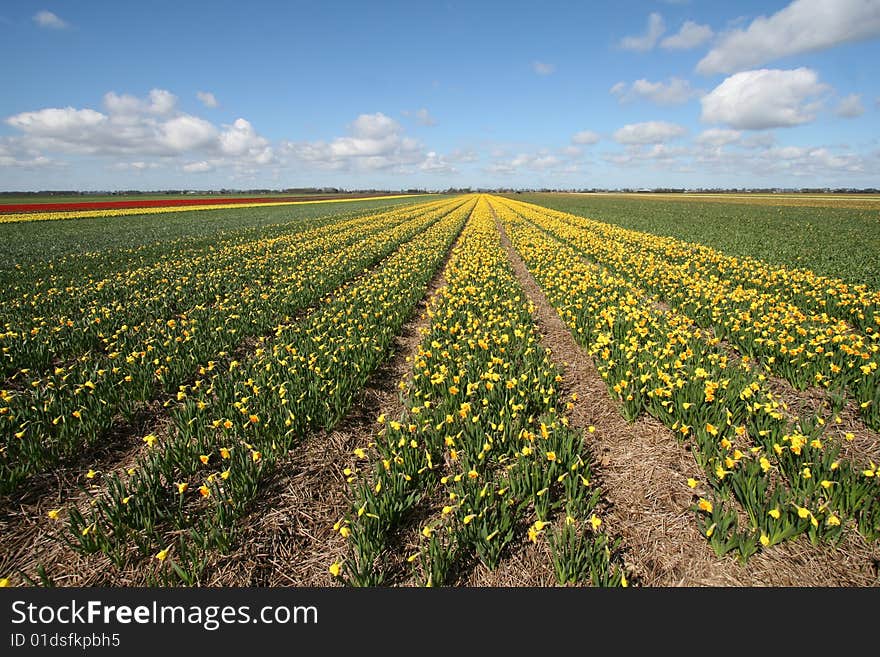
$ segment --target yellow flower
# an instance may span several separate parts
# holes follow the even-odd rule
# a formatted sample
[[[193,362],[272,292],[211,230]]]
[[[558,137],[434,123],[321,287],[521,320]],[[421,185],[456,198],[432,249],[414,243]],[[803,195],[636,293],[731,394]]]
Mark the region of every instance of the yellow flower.
[[[769,460],[765,457],[761,457],[759,461],[762,470],[765,474],[770,470],[771,464]]]
[[[207,464],[209,460],[209,455],[205,455],[203,454],[199,456],[199,460],[200,460],[202,464]]]
[[[425,526],[422,530],[422,535],[426,538],[430,538],[434,530],[430,527],[429,526]]]
[[[49,511],[48,510],[47,515],[48,517],[53,520],[57,520],[59,516],[60,510],[61,509],[53,509]]]
[[[335,562],[329,566],[329,573],[334,577],[339,577],[341,572],[342,565],[341,562]]]
[[[85,475],[87,479],[93,479],[97,474],[97,472],[92,469],[90,469]]]
[[[807,508],[794,505],[796,506],[799,518],[804,519],[808,518],[810,516],[810,512]]]
[[[557,457],[554,451],[550,451],[546,453],[546,457],[548,461],[556,461]]]
[[[0,578],[0,588],[5,588],[10,586],[10,580],[7,578]]]
[[[188,488],[189,483],[183,482],[182,483],[178,483],[176,484],[179,495],[185,493]]]
[[[762,532],[760,537],[760,541],[762,545],[766,547],[770,545],[770,540],[768,536],[764,533]]]
[[[449,506],[444,506],[442,509],[442,513],[443,515],[447,515],[453,511],[455,507]]]
[[[713,509],[713,506],[711,502],[701,497],[698,502],[698,507],[699,509],[708,513],[712,513]]]
[[[164,561],[167,558],[170,548],[166,548],[164,549],[159,551],[154,557],[160,561]]]
[[[768,514],[769,515],[773,518],[778,520],[781,516],[781,512],[778,508],[774,508],[769,511]]]
[[[687,483],[688,487],[692,489],[696,487],[699,483],[699,481],[693,478],[688,478]]]
[[[203,498],[207,498],[210,496],[211,492],[209,488],[204,484],[203,483],[198,489]]]
[[[143,437],[143,442],[145,442],[148,447],[153,447],[157,439],[155,435],[151,433],[146,436]]]
[[[834,514],[831,514],[827,519],[826,523],[830,526],[838,526],[842,523],[841,522],[838,516]]]
[[[468,514],[470,515],[466,515],[463,519],[463,523],[466,525],[470,524],[476,517],[476,514]]]
[[[717,436],[718,432],[718,428],[710,423],[706,423],[705,430],[709,433],[713,435]]]
[[[225,447],[221,447],[220,450],[220,455],[222,459],[229,459],[230,457],[230,453],[229,449]]]
[[[344,538],[348,538],[351,534],[351,531],[349,527],[345,526],[344,526],[340,528],[339,532]]]
[[[232,421],[231,421],[227,419],[223,423],[224,428],[228,429],[232,428],[233,424]]]
[[[255,450],[251,452],[251,457],[253,462],[255,462],[255,463],[260,461],[262,456],[261,452]]]
[[[590,523],[594,531],[598,529],[601,525],[602,521],[599,517],[594,514],[593,514],[590,519]]]
[[[471,479],[475,479],[479,477],[479,475],[477,471],[472,469],[468,473],[468,477]]]
[[[259,422],[259,417],[256,415],[251,414],[250,416],[249,414],[249,422],[253,424],[258,424]]]

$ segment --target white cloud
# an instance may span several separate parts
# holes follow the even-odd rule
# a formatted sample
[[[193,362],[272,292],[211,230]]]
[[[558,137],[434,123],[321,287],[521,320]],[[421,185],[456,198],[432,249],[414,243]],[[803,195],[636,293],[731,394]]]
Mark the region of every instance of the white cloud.
[[[68,23],[55,14],[47,10],[42,10],[33,16],[33,19],[36,24],[41,27],[51,29],[65,29],[70,26]]]
[[[181,167],[184,172],[191,173],[204,173],[212,171],[214,167],[209,161],[198,161],[185,164]]]
[[[686,103],[691,99],[700,95],[700,91],[692,88],[689,81],[672,76],[666,84],[661,81],[653,82],[643,79],[636,80],[629,86],[624,82],[618,82],[610,89],[610,93],[616,96],[621,103],[631,102],[641,99],[647,100],[660,105],[674,105]]]
[[[683,136],[687,131],[684,127],[673,123],[662,121],[651,121],[626,125],[616,131],[613,136],[618,143],[635,145],[658,144]]]
[[[7,124],[35,137],[68,139],[75,142],[85,140],[91,132],[107,123],[108,117],[101,113],[91,109],[78,110],[69,106],[65,108],[51,108],[30,112],[24,112],[5,119]]]
[[[335,138],[329,142],[322,141],[293,143],[288,142],[283,145],[283,150],[304,163],[321,169],[367,171],[390,169],[400,170],[409,166],[416,166],[426,161],[427,155],[422,145],[417,140],[404,136],[402,126],[382,112],[371,114],[362,114],[349,125],[349,136]]]
[[[722,123],[737,129],[755,130],[799,125],[813,120],[817,106],[814,100],[828,89],[827,85],[820,83],[816,72],[806,67],[792,70],[762,69],[737,73],[727,78],[717,87],[701,99],[702,107],[701,121],[712,123]]]
[[[532,64],[532,68],[535,73],[539,75],[545,76],[554,73],[556,69],[555,65],[539,61],[534,61]]]
[[[244,158],[257,164],[267,164],[273,160],[273,153],[268,140],[257,134],[250,122],[242,118],[238,118],[232,125],[224,126],[225,130],[218,136],[220,151],[225,155],[237,158]]]
[[[104,107],[110,114],[125,115],[135,115],[145,113],[159,115],[168,115],[176,108],[177,97],[168,91],[161,89],[152,89],[149,93],[149,100],[138,98],[129,94],[118,95],[112,91],[105,94],[103,101]]]
[[[562,173],[569,173],[576,170],[576,165],[573,166],[570,162],[543,150],[536,153],[520,153],[509,159],[496,160],[486,167],[486,171],[496,174],[511,175],[521,171],[543,172],[552,171]]]
[[[621,39],[619,46],[626,50],[630,50],[640,52],[648,51],[654,48],[660,38],[665,31],[665,24],[662,17],[659,13],[654,12],[650,14],[646,33],[641,36],[628,36]]]
[[[424,161],[419,166],[419,170],[423,172],[437,174],[453,174],[458,172],[443,156],[433,151],[431,151],[426,154]]]
[[[689,20],[684,22],[677,34],[666,37],[661,41],[660,46],[665,49],[678,50],[691,49],[702,45],[711,39],[714,34],[713,30],[707,25],[702,25]]]
[[[217,130],[212,124],[205,120],[191,115],[181,115],[159,125],[158,143],[167,147],[170,152],[182,152],[207,146],[217,138]]]
[[[146,98],[109,92],[103,96],[104,113],[91,109],[51,108],[21,113],[7,118],[4,122],[23,133],[19,137],[22,147],[35,152],[61,152],[81,155],[126,156],[123,162],[141,161],[150,156],[174,157],[187,155],[211,159],[215,166],[252,164],[265,165],[274,161],[274,155],[268,141],[259,135],[248,121],[240,118],[222,130],[207,120],[176,110],[177,97],[165,90],[153,89]]]
[[[601,138],[599,134],[589,130],[585,130],[575,133],[571,138],[572,144],[585,145],[591,145],[599,142]]]
[[[841,100],[835,109],[835,114],[840,117],[847,118],[855,118],[862,115],[864,113],[865,109],[861,101],[861,94],[849,94]]]
[[[201,91],[197,91],[196,95],[198,99],[205,107],[212,108],[216,108],[219,104],[216,98],[213,93],[209,92]]]
[[[566,157],[571,158],[576,158],[580,157],[583,153],[582,147],[569,145],[561,148],[560,153]]]
[[[697,70],[703,74],[727,73],[750,68],[786,56],[827,49],[845,43],[869,39],[880,35],[880,0],[795,0],[791,4],[769,17],[759,16],[745,29],[738,29],[724,35],[719,43],[697,64]]]
[[[137,161],[132,161],[130,162],[118,162],[113,165],[114,169],[122,171],[143,171],[151,169],[159,169],[159,164],[155,162]]]
[[[695,141],[699,144],[704,145],[708,145],[718,147],[729,144],[738,142],[742,135],[741,131],[728,129],[716,128],[712,128],[704,131],[696,137]]]

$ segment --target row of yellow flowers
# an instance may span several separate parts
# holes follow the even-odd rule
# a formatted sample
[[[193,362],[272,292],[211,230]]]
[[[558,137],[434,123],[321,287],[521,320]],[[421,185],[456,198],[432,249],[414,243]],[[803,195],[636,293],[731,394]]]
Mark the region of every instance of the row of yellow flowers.
[[[522,541],[549,542],[552,566],[560,583],[627,584],[596,510],[599,497],[581,433],[568,427],[559,389],[561,377],[538,340],[530,306],[510,268],[486,197],[482,197],[451,256],[445,274],[447,284],[429,302],[427,313],[432,321],[413,360],[412,374],[400,383],[406,406],[400,417],[378,417],[379,429],[369,449],[358,448],[345,470],[354,486],[351,512],[333,527],[349,540],[350,554],[342,561],[331,564],[329,572],[355,586],[389,584],[388,547],[409,527],[420,542],[407,557],[414,579],[432,587],[450,583],[461,565],[477,558],[490,569],[497,566],[508,548]],[[421,505],[420,524],[413,526],[415,509]]]
[[[298,201],[275,201],[247,203],[215,203],[205,202],[204,204],[137,208],[124,208],[89,210],[53,211],[22,213],[0,213],[0,223],[73,219],[95,217],[120,217],[136,215],[161,214],[202,210],[214,210],[236,208],[274,207],[310,204],[331,204],[361,201],[394,199],[407,197],[407,195],[386,195],[388,196],[333,199],[321,199]]]
[[[89,445],[103,440],[119,414],[135,413],[137,405],[165,395],[181,396],[180,385],[198,373],[214,372],[216,366],[230,360],[232,351],[247,338],[260,336],[287,322],[291,317],[449,212],[453,205],[447,202],[403,210],[301,233],[281,245],[236,247],[220,269],[215,257],[193,262],[192,286],[182,282],[181,297],[170,297],[145,312],[133,297],[127,303],[105,308],[95,324],[95,346],[84,351],[72,347],[69,354],[74,357],[43,370],[20,368],[0,391],[0,492],[14,490],[27,476],[41,472]],[[52,356],[62,358],[60,349]],[[149,288],[139,287],[148,296]],[[249,256],[243,264],[238,258]]]
[[[550,235],[565,234],[571,225],[523,205],[497,199],[496,204],[515,245],[577,339],[588,348],[608,386],[629,419],[647,411],[662,421],[683,441],[691,442],[693,455],[706,474],[705,480],[688,482],[701,495],[694,507],[705,533],[718,555],[735,550],[743,561],[758,550],[806,532],[812,540],[837,540],[849,524],[872,540],[880,536],[880,487],[874,463],[857,464],[839,456],[844,432],[815,418],[790,416],[770,392],[762,374],[746,358],[734,363],[716,336],[697,327],[691,319],[673,310],[666,311],[639,286],[607,269],[585,261],[581,251]],[[739,520],[741,512],[748,519],[744,527]]]
[[[285,276],[290,258],[297,259],[310,253],[322,253],[312,243],[333,238],[337,232],[375,231],[443,205],[430,203],[378,213],[366,213],[314,219],[270,229],[265,226],[257,236],[250,234],[225,238],[219,243],[190,248],[172,243],[163,244],[159,254],[144,262],[138,256],[137,249],[129,249],[113,257],[77,258],[71,263],[53,263],[36,278],[24,274],[21,284],[14,278],[2,292],[3,304],[0,313],[0,347],[4,376],[23,368],[45,368],[53,360],[78,356],[91,349],[107,350],[108,342],[121,326],[135,326],[150,318],[169,318],[180,310],[214,302],[225,294],[239,290],[256,289]]]
[[[875,329],[880,295],[861,286],[851,286],[800,270],[772,267],[753,260],[739,261],[704,247],[636,232],[534,206],[515,203],[509,206],[529,215],[545,218],[555,235],[573,245],[586,256],[642,288],[653,293],[704,328],[711,328],[719,338],[729,340],[742,354],[758,360],[765,369],[784,378],[800,389],[815,386],[830,389],[839,408],[848,392],[859,402],[861,414],[869,426],[880,430],[880,336]],[[827,313],[829,304],[865,330],[854,330],[848,322]]]
[[[360,253],[377,255],[392,251],[375,267],[322,298],[315,309],[301,319],[278,325],[271,335],[260,337],[248,359],[228,361],[223,367],[203,368],[194,384],[182,386],[167,408],[174,423],[165,439],[145,435],[143,453],[134,467],[126,473],[97,474],[103,481],[87,514],[71,508],[68,513],[68,540],[84,552],[105,552],[119,565],[138,555],[155,557],[157,582],[196,583],[214,551],[228,549],[235,539],[235,522],[264,491],[263,480],[306,434],[336,424],[354,400],[369,375],[387,355],[394,337],[422,295],[430,278],[473,206],[473,201],[462,199],[445,203],[441,215],[421,219],[416,231],[404,224],[358,243]],[[349,250],[339,261],[352,261],[356,256]]]

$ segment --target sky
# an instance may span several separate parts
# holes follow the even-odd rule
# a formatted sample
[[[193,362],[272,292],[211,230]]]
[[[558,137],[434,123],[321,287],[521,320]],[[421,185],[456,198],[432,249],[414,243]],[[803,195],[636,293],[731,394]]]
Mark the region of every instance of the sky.
[[[880,187],[880,0],[619,0],[612,2],[539,1],[335,2],[49,0],[4,0],[0,9],[0,191],[336,187],[351,189],[482,187],[557,188]]]

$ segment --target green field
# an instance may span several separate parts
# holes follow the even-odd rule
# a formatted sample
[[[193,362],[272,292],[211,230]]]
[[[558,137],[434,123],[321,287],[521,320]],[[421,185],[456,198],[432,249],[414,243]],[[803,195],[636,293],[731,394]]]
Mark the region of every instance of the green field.
[[[778,200],[764,196],[754,198],[752,202],[740,196],[729,200],[715,197],[705,199],[664,197],[660,198],[641,198],[629,195],[535,194],[513,194],[509,197],[633,229],[704,244],[738,257],[751,256],[776,264],[812,269],[817,273],[841,278],[849,282],[866,284],[880,289],[880,236],[880,209],[856,208],[812,207],[809,199],[792,199],[805,205],[797,206],[780,204],[793,200],[789,197]]]
[[[4,257],[0,265],[0,282],[7,285],[14,279],[17,284],[27,284],[29,270],[36,276],[45,275],[50,266],[55,271],[65,268],[82,271],[91,267],[104,268],[118,262],[127,267],[156,258],[174,248],[203,249],[230,239],[258,239],[283,233],[300,222],[321,217],[338,219],[340,214],[373,211],[420,202],[424,197],[354,201],[339,205],[327,204],[237,208],[174,213],[80,218],[68,221],[0,223],[0,239],[4,245]]]
[[[49,203],[82,203],[162,200],[167,201],[182,199],[202,199],[220,203],[227,199],[244,198],[266,198],[311,197],[320,198],[328,196],[338,196],[342,194],[334,193],[305,192],[275,193],[242,193],[207,194],[157,193],[131,194],[42,194],[0,195],[0,206],[6,205],[32,203],[36,204]]]

